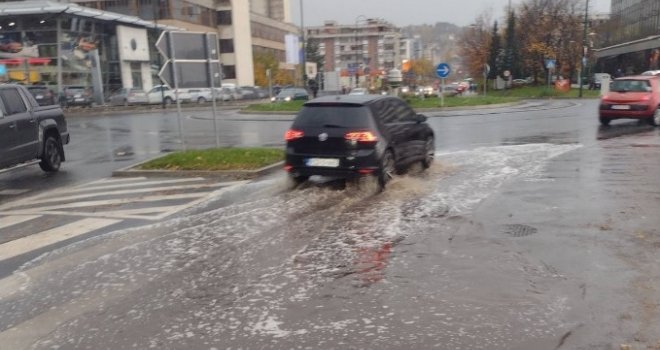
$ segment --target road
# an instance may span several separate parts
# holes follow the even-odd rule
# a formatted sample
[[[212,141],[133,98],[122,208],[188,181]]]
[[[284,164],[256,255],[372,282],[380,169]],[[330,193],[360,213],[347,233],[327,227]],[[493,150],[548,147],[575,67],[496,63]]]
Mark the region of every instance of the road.
[[[109,153],[93,173],[87,157],[112,150],[127,149],[134,161],[177,146],[176,120],[169,116],[144,115],[71,119],[73,135],[89,130],[80,140],[99,141],[98,147],[74,144],[65,174],[43,178],[34,168],[0,175],[2,187],[22,184],[31,191],[4,200],[1,205],[27,211],[36,206],[51,213],[32,214],[57,222],[66,211],[82,209],[72,204],[98,196],[120,202],[97,208],[89,226],[108,224],[105,229],[89,231],[76,243],[44,251],[0,281],[0,344],[12,349],[103,348],[226,349],[230,348],[299,349],[425,348],[454,349],[660,349],[659,282],[657,250],[659,246],[660,130],[621,121],[608,128],[599,128],[595,115],[597,101],[557,100],[504,108],[428,113],[437,138],[437,162],[427,173],[412,173],[394,180],[385,193],[375,196],[338,190],[332,184],[311,184],[293,192],[284,190],[283,174],[247,184],[218,184],[203,178],[190,183],[148,184],[149,179],[107,180],[109,170],[124,164]],[[220,123],[224,145],[278,145],[291,119],[284,116],[251,116],[225,112]],[[204,193],[148,212],[141,206],[119,209],[121,215],[144,215],[154,219],[110,217],[106,212],[133,200],[120,201],[124,194],[144,198],[133,190],[166,186],[187,186],[162,195]],[[214,143],[208,115],[199,112],[184,123],[193,147]],[[34,176],[70,197],[51,206],[49,191],[31,185]],[[28,231],[33,218],[10,226]],[[26,251],[35,242],[26,231]]]

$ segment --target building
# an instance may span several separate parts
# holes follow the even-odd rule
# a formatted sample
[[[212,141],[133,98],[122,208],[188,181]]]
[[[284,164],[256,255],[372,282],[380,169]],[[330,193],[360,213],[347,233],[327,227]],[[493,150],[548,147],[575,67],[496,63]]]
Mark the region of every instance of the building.
[[[27,84],[41,84],[50,86],[52,90],[61,92],[64,87],[73,85],[91,87],[99,100],[110,91],[123,87],[142,87],[148,90],[153,84],[153,78],[157,68],[154,64],[153,39],[161,29],[174,29],[161,25],[157,30],[155,24],[137,17],[90,9],[73,4],[44,1],[21,1],[0,3],[0,65],[1,69],[0,80]]]
[[[285,63],[285,34],[299,33],[299,28],[291,24],[289,0],[122,0],[70,0],[85,6],[134,16],[191,31],[204,32],[217,32],[219,37],[224,80],[240,85],[254,85],[253,53],[268,53],[274,55],[280,63],[281,68],[293,71],[294,67]]]
[[[354,86],[360,86],[365,85],[390,70],[401,65],[401,34],[399,29],[390,23],[381,19],[366,19],[349,25],[340,25],[334,21],[328,21],[322,26],[310,27],[306,28],[307,38],[319,41],[320,52],[324,57],[324,68],[326,72],[339,72],[344,81],[343,85]]]
[[[653,69],[660,69],[660,0],[611,0],[611,15],[609,21],[594,24],[590,30],[589,36],[591,41],[601,48],[595,50],[594,55],[596,61],[595,72],[605,72],[613,74],[620,70],[624,74],[634,74]]]
[[[65,86],[80,85],[92,88],[96,94],[106,95],[119,88],[137,87],[148,90],[160,82],[157,76],[162,60],[154,45],[162,30],[183,30],[201,32],[214,32],[218,34],[225,81],[242,85],[254,85],[253,53],[266,52],[274,55],[279,61],[281,67],[293,71],[294,67],[286,64],[284,36],[290,33],[299,33],[299,29],[290,22],[289,0],[93,0],[76,0],[57,2],[42,0],[0,2],[0,69],[0,79],[4,70],[4,80],[28,84],[47,84],[60,93]]]

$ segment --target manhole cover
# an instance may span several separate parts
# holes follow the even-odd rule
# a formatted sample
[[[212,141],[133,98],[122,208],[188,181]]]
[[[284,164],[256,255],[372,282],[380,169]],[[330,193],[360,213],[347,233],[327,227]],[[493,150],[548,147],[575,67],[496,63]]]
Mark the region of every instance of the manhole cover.
[[[528,236],[534,234],[538,232],[538,230],[532,226],[520,224],[511,224],[504,226],[504,233],[512,236],[513,237],[523,237]]]

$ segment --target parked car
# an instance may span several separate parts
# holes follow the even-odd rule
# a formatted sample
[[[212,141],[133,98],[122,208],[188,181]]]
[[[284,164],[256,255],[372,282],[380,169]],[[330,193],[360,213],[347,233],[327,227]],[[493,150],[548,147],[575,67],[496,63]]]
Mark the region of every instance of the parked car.
[[[40,106],[52,105],[57,103],[55,96],[52,90],[45,86],[41,85],[36,85],[34,86],[26,86],[27,89],[32,95]]]
[[[188,92],[190,94],[191,102],[195,102],[201,104],[203,104],[207,102],[213,101],[213,97],[212,90],[209,88],[201,88],[199,89],[189,89]]]
[[[40,106],[36,100],[26,88],[19,85],[8,84],[0,86],[0,168],[5,168],[38,159],[40,167],[47,172],[57,172],[65,158],[63,145],[68,144],[70,139],[66,121],[61,108],[56,104],[48,106]]]
[[[271,101],[276,102],[280,102],[284,101],[286,102],[296,100],[309,100],[309,95],[305,89],[299,88],[286,88],[282,90],[276,96],[271,99]]]
[[[383,188],[395,172],[402,171],[413,162],[420,162],[427,169],[433,161],[435,151],[433,131],[426,122],[426,117],[416,113],[402,100],[396,97],[375,95],[353,96],[340,95],[321,97],[306,103],[285,135],[286,151],[285,168],[294,184],[299,184],[314,175],[328,176],[354,179],[373,174],[378,180],[379,188]]]
[[[91,107],[93,101],[93,97],[91,88],[83,86],[68,86],[63,88],[63,91],[61,97],[61,103],[62,107],[81,106]]]
[[[641,74],[641,75],[660,76],[660,70],[648,70],[650,71],[646,71],[642,73]]]
[[[368,94],[368,90],[365,88],[353,88],[349,94],[350,95],[366,95]]]
[[[601,87],[601,82],[604,78],[611,79],[611,78],[610,74],[606,73],[596,73],[593,75],[592,82],[589,88],[592,89],[600,89]]]
[[[222,87],[224,92],[228,92],[231,100],[238,100],[243,99],[243,95],[241,90],[234,84],[230,83],[223,83],[221,87]]]
[[[602,125],[609,125],[611,120],[618,119],[637,119],[641,121],[646,121],[652,125],[660,125],[660,77],[656,76],[640,76],[619,77],[613,81],[610,88],[610,92],[602,96],[599,111],[599,120]]]
[[[149,101],[147,94],[142,89],[136,88],[122,88],[108,98],[108,103],[112,105],[119,105],[126,106],[140,104],[147,104]]]
[[[268,92],[258,87],[252,86],[241,86],[240,89],[242,93],[244,99],[262,99],[268,97]]]
[[[177,102],[177,95],[174,90],[165,85],[156,85],[147,93],[148,103],[153,104],[160,104],[164,102],[169,105]],[[189,92],[183,89],[178,89],[178,97],[182,103],[191,102],[192,98]]]

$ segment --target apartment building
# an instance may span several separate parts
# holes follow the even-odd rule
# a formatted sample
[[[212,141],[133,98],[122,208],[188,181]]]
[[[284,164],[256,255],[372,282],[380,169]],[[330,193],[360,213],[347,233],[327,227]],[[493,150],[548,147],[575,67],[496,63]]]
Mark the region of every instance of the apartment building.
[[[399,29],[392,24],[382,19],[367,19],[347,25],[341,25],[334,21],[326,21],[324,25],[306,28],[307,38],[318,40],[320,52],[325,57],[325,72],[340,72],[341,76],[357,80],[350,85],[359,85],[361,77],[366,76],[370,77],[381,76],[387,71],[401,65],[401,34]]]

